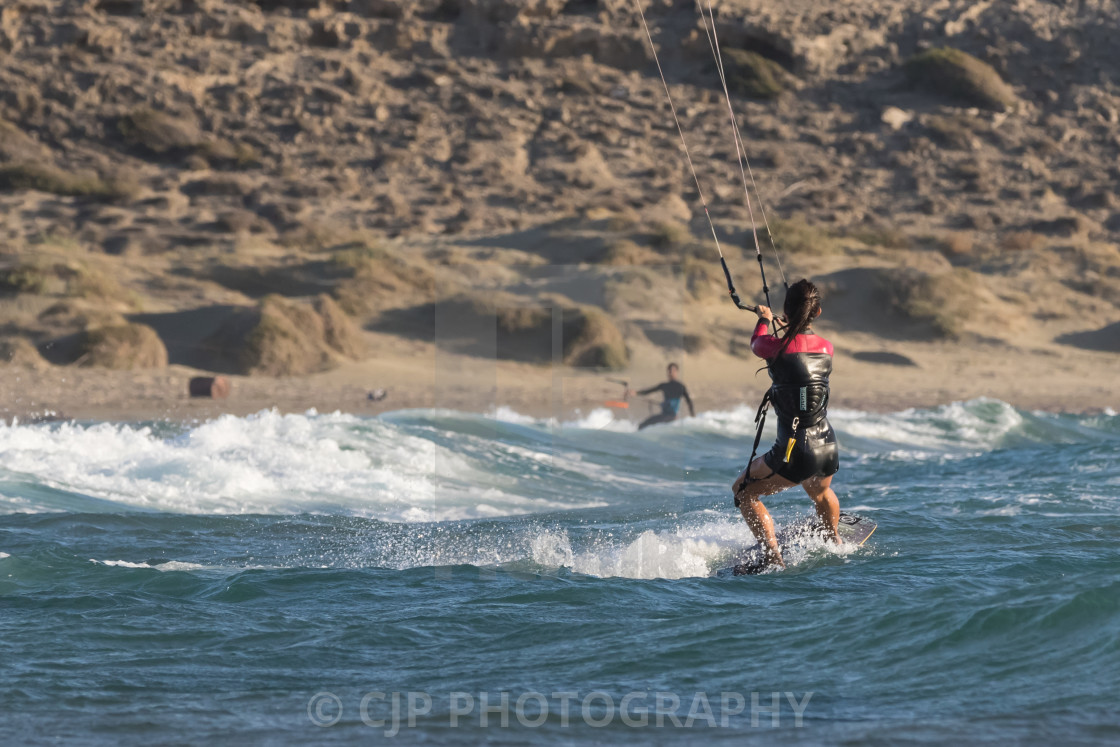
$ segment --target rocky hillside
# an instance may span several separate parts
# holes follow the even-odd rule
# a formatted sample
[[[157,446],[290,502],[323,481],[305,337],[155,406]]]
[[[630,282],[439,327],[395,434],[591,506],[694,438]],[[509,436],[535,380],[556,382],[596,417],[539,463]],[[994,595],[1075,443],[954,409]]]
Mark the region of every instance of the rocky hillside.
[[[54,362],[80,361],[89,330],[140,323],[156,330],[172,361],[241,371],[300,372],[363,354],[352,330],[328,341],[329,329],[359,327],[431,336],[431,299],[455,296],[463,308],[477,309],[479,291],[510,293],[501,306],[560,306],[575,338],[603,343],[579,361],[624,365],[622,338],[639,328],[651,345],[735,347],[732,332],[714,334],[705,311],[681,311],[721,294],[699,203],[633,1],[612,0],[10,0],[0,11],[0,304],[4,333],[30,337]],[[871,275],[833,277],[836,291],[869,285],[916,323],[905,334],[957,335],[1026,313],[1075,316],[1114,321],[1120,305],[1120,10],[1105,0],[1072,3],[892,0],[840,4],[793,0],[725,0],[711,5],[737,115],[778,246],[805,272],[867,265]],[[726,240],[741,245],[748,224],[732,132],[703,18],[709,0],[648,0],[642,3],[716,224]],[[243,357],[240,350],[270,335],[316,352],[295,368]],[[498,321],[513,342],[551,326],[529,314]],[[580,265],[591,267],[577,284],[569,272]],[[960,303],[972,313],[944,313]]]

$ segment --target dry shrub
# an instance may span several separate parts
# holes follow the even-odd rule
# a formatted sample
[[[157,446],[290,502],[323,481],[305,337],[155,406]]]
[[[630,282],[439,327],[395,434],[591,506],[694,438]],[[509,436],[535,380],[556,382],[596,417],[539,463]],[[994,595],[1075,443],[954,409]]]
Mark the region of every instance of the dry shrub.
[[[773,221],[771,223],[774,242],[779,250],[795,254],[818,255],[835,252],[839,247],[837,240],[830,232],[818,228],[799,217],[792,217],[788,219]]]
[[[956,99],[990,109],[1002,110],[1014,104],[1017,99],[1012,89],[991,66],[967,53],[953,48],[943,47],[928,50],[912,57],[904,64],[906,75],[913,85],[925,88]]]
[[[646,247],[640,245],[629,239],[618,239],[609,244],[599,260],[600,264],[615,266],[636,266],[652,264],[663,261],[661,257]]]
[[[261,226],[261,219],[253,212],[241,209],[235,209],[226,211],[217,216],[215,223],[216,228],[225,233],[237,234],[248,233]]]
[[[180,188],[183,193],[190,196],[213,196],[239,198],[248,197],[257,187],[252,179],[242,175],[225,173],[227,174],[211,174],[184,183]]]
[[[711,338],[707,335],[695,333],[685,333],[682,337],[682,344],[685,351],[690,354],[697,354],[708,348],[712,342]]]
[[[730,48],[723,50],[722,55],[725,67],[728,86],[732,92],[748,97],[762,99],[776,99],[786,90],[782,80],[786,74],[782,67],[775,62],[755,52],[741,49]]]
[[[49,363],[43,358],[34,344],[26,338],[19,337],[0,338],[0,364],[5,364],[39,370],[49,367]]]
[[[552,314],[549,310],[537,307],[519,306],[521,307],[505,307],[494,311],[499,335],[514,335],[529,332],[542,332],[551,333]],[[485,305],[475,302],[475,309],[487,313]]]
[[[922,121],[934,142],[946,148],[961,150],[971,150],[977,143],[975,134],[970,125],[969,120],[963,117],[954,117],[934,115],[930,115]]]
[[[472,319],[479,327],[489,318],[496,322],[496,352],[497,358],[547,364],[553,360],[553,308],[525,305],[522,299],[506,294],[491,294],[486,296],[465,296],[447,302],[446,310],[462,320]],[[560,306],[563,363],[572,367],[617,370],[625,367],[629,361],[629,352],[621,332],[607,314],[595,307],[573,305],[568,301],[553,301]]]
[[[42,155],[44,150],[42,146],[15,125],[0,118],[0,160],[7,160],[14,161],[23,160],[34,154]]]
[[[137,184],[127,179],[105,179],[95,174],[86,172],[69,173],[47,164],[15,163],[0,167],[0,190],[34,190],[64,196],[81,197],[105,201],[125,201],[134,197],[139,188]]]
[[[1084,215],[1074,214],[1050,220],[1042,220],[1033,222],[1030,226],[1031,230],[1045,236],[1055,236],[1065,238],[1088,235],[1094,228],[1096,224]]]
[[[41,312],[38,316],[38,320],[58,326],[90,328],[121,325],[126,323],[125,318],[118,312],[109,309],[99,308],[91,308],[86,302],[64,299],[52,304]]]
[[[559,90],[566,94],[579,94],[591,96],[597,95],[598,92],[593,84],[592,80],[585,76],[580,75],[564,74],[560,80],[559,85]]]
[[[601,310],[590,307],[577,307],[563,310],[563,340],[564,362],[572,367],[623,370],[629,363],[629,352],[621,332],[611,319]]]
[[[273,294],[262,299],[256,308],[231,318],[208,343],[220,349],[239,373],[275,376],[305,375],[333,368],[341,358],[359,358],[364,351],[359,331],[342,309],[327,296],[320,296],[310,304],[287,300]]]
[[[1001,237],[999,245],[1003,251],[1012,252],[1020,252],[1036,250],[1042,247],[1045,242],[1045,238],[1039,234],[1029,231],[1020,231],[1006,234]]]
[[[177,115],[167,112],[157,111],[148,107],[140,107],[121,117],[118,123],[118,129],[126,141],[158,156],[180,154],[192,151],[202,146],[204,142],[198,122],[191,115]]]
[[[313,302],[313,308],[323,321],[323,339],[328,347],[347,358],[354,359],[361,359],[367,350],[358,328],[352,319],[329,295],[321,294]]]
[[[662,252],[676,251],[690,244],[693,240],[693,236],[687,226],[675,221],[660,221],[653,224],[650,228],[650,243],[653,248]]]
[[[211,138],[197,146],[196,155],[203,157],[210,164],[228,168],[238,167],[243,168],[258,166],[262,164],[262,158],[259,152],[253,146],[242,143],[236,143],[220,138]]]
[[[168,363],[168,352],[158,334],[149,326],[136,323],[125,323],[117,325],[88,329],[80,335],[76,348],[77,358],[75,362],[83,366],[92,366],[123,370],[166,367]]]
[[[614,233],[623,233],[636,230],[640,224],[639,220],[635,214],[615,214],[608,219],[607,226],[607,230]]]
[[[125,290],[113,276],[92,268],[78,266],[70,275],[67,282],[67,295],[88,300],[107,300],[120,302],[130,306],[137,306],[137,301],[135,295]]]
[[[885,276],[887,296],[893,308],[911,320],[930,324],[936,334],[942,337],[955,338],[959,336],[974,307],[978,286],[975,274],[964,268],[957,268],[947,272],[931,274],[905,268],[889,271]]]
[[[681,263],[679,269],[687,290],[692,297],[697,300],[720,298],[726,295],[726,281],[722,271],[721,265],[713,261],[704,261],[688,255]]]
[[[418,293],[431,293],[434,288],[434,278],[429,270],[408,264],[394,253],[380,247],[362,243],[335,248],[328,262],[339,281],[333,292],[334,297],[347,313],[358,316],[386,307],[390,299],[402,293],[414,296]]]
[[[325,345],[325,327],[321,318],[310,307],[285,301],[276,295],[262,299],[258,307],[258,321],[246,337],[242,357],[245,373],[278,376],[309,374],[330,368],[333,359]]]
[[[892,227],[866,227],[848,231],[848,236],[869,246],[877,246],[889,249],[903,250],[911,248],[911,240],[909,236],[899,229]]]
[[[371,237],[345,229],[341,229],[332,224],[315,221],[303,221],[296,227],[284,232],[278,240],[281,245],[289,249],[313,252],[322,252],[358,245],[376,246],[376,241]]]
[[[946,256],[952,258],[957,258],[966,256],[971,254],[975,245],[974,237],[971,233],[965,232],[958,232],[947,235],[938,241],[938,245],[942,253]]]
[[[0,270],[0,292],[13,293],[43,294],[49,291],[51,282],[58,277],[51,266],[36,262],[21,261],[14,265]]]
[[[135,293],[126,290],[115,277],[94,268],[74,262],[53,261],[45,257],[34,257],[28,260],[23,260],[8,268],[0,270],[0,292],[25,293],[40,295],[58,295],[94,301],[112,301],[136,308],[140,303]]]

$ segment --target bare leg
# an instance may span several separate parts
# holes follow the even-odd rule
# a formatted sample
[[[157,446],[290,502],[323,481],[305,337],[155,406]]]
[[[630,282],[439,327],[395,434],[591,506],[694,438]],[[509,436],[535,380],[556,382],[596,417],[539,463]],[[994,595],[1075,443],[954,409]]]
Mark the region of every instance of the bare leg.
[[[760,499],[763,495],[769,495],[791,487],[795,484],[773,473],[762,457],[758,457],[739,477],[732,486],[740,503],[740,511],[756,539],[767,551],[773,563],[783,568],[785,567],[778,544],[772,518]],[[753,481],[747,481],[748,469]]]
[[[837,529],[840,511],[837,496],[831,488],[832,476],[811,478],[802,483],[805,490],[814,502],[817,514],[833,541],[840,545]]]

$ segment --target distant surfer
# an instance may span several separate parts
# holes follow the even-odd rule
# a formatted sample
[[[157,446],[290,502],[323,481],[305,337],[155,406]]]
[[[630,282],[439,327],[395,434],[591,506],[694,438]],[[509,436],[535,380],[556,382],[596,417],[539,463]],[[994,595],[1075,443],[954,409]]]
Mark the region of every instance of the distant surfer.
[[[788,328],[781,338],[769,331],[774,318],[771,309],[761,305],[757,307],[758,320],[751,339],[752,352],[766,360],[772,384],[760,409],[760,418],[768,400],[778,417],[777,439],[769,452],[753,460],[733,484],[735,503],[767,556],[767,564],[785,567],[771,518],[760,498],[800,484],[814,502],[817,515],[831,538],[838,543],[837,528],[840,512],[837,498],[831,487],[832,475],[839,469],[838,448],[834,432],[827,418],[830,374],[832,370],[833,344],[812,332],[811,324],[821,313],[820,294],[813,282],[803,279],[789,287],[783,305]]]
[[[637,392],[636,393],[643,396],[660,392],[663,396],[660,413],[651,416],[645,420],[638,426],[639,430],[658,424],[672,422],[678,417],[682,398],[687,404],[690,416],[695,417],[693,404],[686,387],[678,380],[679,372],[679,366],[675,363],[670,363],[667,367],[668,381]],[[627,395],[633,392],[627,390]]]

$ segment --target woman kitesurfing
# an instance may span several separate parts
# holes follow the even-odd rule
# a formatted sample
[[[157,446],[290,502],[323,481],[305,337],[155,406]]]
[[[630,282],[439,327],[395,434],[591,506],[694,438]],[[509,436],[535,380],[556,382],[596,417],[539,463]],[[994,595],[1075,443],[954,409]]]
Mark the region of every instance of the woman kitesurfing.
[[[807,278],[786,286],[784,334],[771,333],[770,328],[779,326],[772,312],[759,235],[750,193],[753,186],[768,238],[777,258],[777,250],[753,175],[731,101],[710,0],[706,12],[698,0],[697,5],[707,35],[726,100],[761,279],[766,305],[750,306],[739,300],[680,122],[640,1],[634,2],[656,64],[705,216],[708,220],[731,298],[738,308],[754,312],[759,316],[751,340],[752,351],[766,362],[772,384],[758,409],[754,446],[747,466],[732,485],[733,499],[763,551],[763,562],[744,572],[757,572],[768,567],[785,567],[772,519],[759,498],[801,484],[812,499],[818,516],[829,538],[840,543],[837,532],[840,515],[838,500],[831,488],[832,477],[839,465],[836,437],[826,417],[833,349],[831,343],[813,333],[810,325],[821,313],[820,292]],[[778,437],[770,451],[756,459],[767,411],[772,403],[778,418]],[[778,259],[778,266],[785,282],[785,274]]]
[[[838,500],[831,488],[832,475],[839,469],[838,448],[834,432],[827,418],[829,379],[832,368],[833,348],[831,343],[813,332],[811,324],[821,313],[820,293],[812,282],[803,278],[788,288],[784,304],[787,328],[782,338],[770,333],[769,329],[774,320],[771,310],[762,304],[756,308],[758,319],[751,340],[752,352],[766,360],[772,383],[760,407],[755,447],[748,465],[733,484],[734,501],[766,555],[764,565],[785,566],[779,547],[771,517],[760,498],[800,484],[813,501],[820,521],[832,540],[839,543],[837,529],[840,514]],[[778,420],[777,437],[768,453],[755,457],[767,405],[773,405]]]

